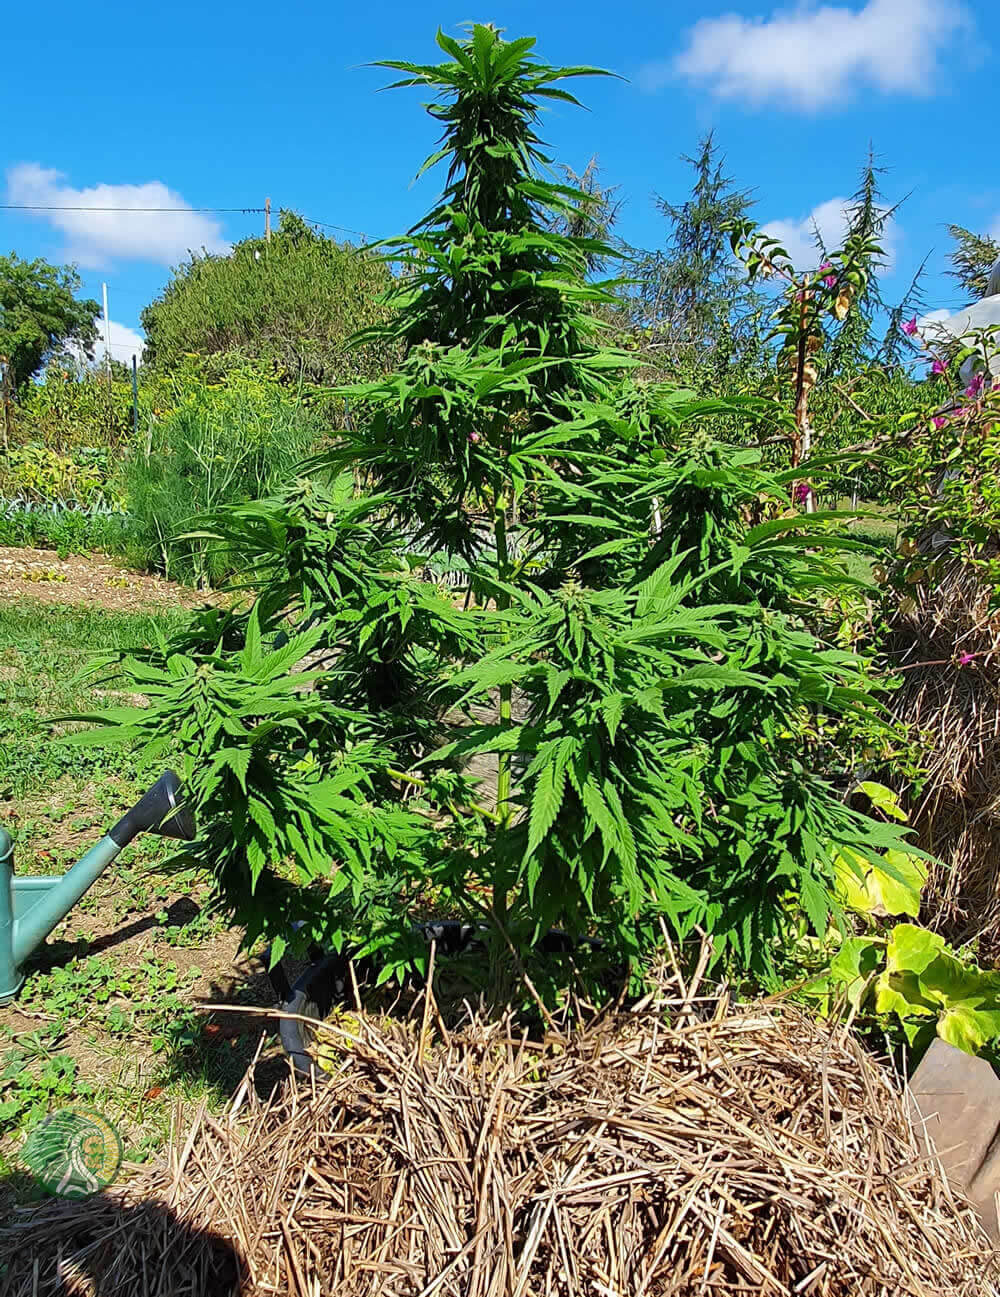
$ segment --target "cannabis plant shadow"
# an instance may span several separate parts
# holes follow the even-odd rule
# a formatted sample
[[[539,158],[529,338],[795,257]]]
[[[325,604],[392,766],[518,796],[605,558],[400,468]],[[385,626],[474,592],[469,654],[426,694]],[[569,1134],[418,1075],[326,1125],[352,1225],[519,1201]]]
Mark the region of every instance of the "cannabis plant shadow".
[[[63,1297],[70,1291],[86,1291],[94,1297],[153,1297],[154,1293],[170,1293],[172,1297],[237,1297],[249,1291],[248,1269],[239,1248],[216,1233],[182,1222],[170,1206],[156,1199],[134,1204],[122,1202],[114,1193],[102,1192],[83,1199],[48,1198],[16,1207],[2,1205],[24,1201],[37,1191],[30,1176],[15,1173],[0,1180],[0,1297]]]

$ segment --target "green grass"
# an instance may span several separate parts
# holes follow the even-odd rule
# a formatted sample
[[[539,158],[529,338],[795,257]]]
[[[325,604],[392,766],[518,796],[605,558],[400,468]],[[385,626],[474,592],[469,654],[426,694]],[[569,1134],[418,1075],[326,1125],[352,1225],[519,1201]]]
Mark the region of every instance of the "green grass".
[[[89,781],[113,774],[117,780],[134,781],[151,772],[141,768],[133,755],[76,748],[59,742],[51,718],[85,709],[113,705],[115,700],[95,687],[95,682],[77,679],[98,654],[152,643],[155,625],[168,632],[182,621],[180,614],[127,614],[35,604],[27,600],[17,604],[0,606],[0,696],[4,704],[0,717],[0,798],[21,798],[50,787],[68,776],[73,782]]]
[[[235,1040],[205,1036],[207,1017],[196,1002],[268,1003],[258,984],[241,978],[232,966],[235,938],[209,904],[205,880],[161,868],[174,844],[148,834],[136,840],[76,906],[32,960],[27,983],[10,1010],[0,1008],[0,1180],[0,1199],[26,1200],[34,1191],[31,1180],[18,1172],[18,1151],[30,1126],[54,1108],[76,1104],[100,1110],[120,1128],[129,1162],[152,1156],[165,1142],[176,1103],[186,1108],[204,1098],[218,1108],[237,1083],[257,1042],[257,1030]],[[167,633],[183,619],[181,612],[125,613],[52,606],[25,600],[0,607],[0,823],[14,836],[18,873],[61,873],[124,812],[162,771],[146,767],[135,752],[73,747],[60,742],[56,715],[102,709],[120,701],[99,678],[80,676],[96,654],[150,643],[157,627]]]
[[[864,542],[871,547],[868,551],[851,552],[843,556],[848,573],[853,579],[868,582],[872,580],[873,569],[877,564],[888,562],[894,551],[898,523],[895,513],[890,507],[860,500],[857,512],[863,515],[847,523],[847,531],[851,538]],[[845,497],[823,507],[837,508],[845,512],[850,512],[850,499]]]

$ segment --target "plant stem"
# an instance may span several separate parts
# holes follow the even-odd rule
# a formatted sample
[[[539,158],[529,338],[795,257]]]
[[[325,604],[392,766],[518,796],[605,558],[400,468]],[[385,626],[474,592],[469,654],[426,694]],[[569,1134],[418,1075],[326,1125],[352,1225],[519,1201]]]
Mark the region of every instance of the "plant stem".
[[[496,497],[494,520],[494,530],[499,580],[506,585],[510,579],[510,561],[507,519],[508,502],[505,493],[500,491]],[[510,819],[511,774],[511,753],[502,750],[498,755],[497,798],[497,809],[500,827],[507,827]],[[506,922],[508,901],[506,888],[498,877],[494,886],[493,907],[494,915],[502,932],[506,933]],[[512,720],[512,686],[508,683],[499,687],[499,724],[501,728],[509,728]],[[505,590],[500,590],[497,597],[497,607],[502,610],[509,608],[511,599]]]
[[[428,787],[428,782],[410,773],[389,768],[385,771],[389,777],[423,789]],[[502,819],[499,815],[475,802],[461,803],[458,809],[464,809],[472,811],[477,814],[496,823],[500,823]],[[455,806],[449,802],[449,808],[454,812]]]

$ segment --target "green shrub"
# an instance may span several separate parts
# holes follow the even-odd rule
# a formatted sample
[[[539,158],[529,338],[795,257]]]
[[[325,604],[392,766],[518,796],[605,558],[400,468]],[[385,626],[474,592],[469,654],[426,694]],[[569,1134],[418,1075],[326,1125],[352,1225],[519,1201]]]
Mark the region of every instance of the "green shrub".
[[[193,353],[208,361],[232,353],[277,368],[289,376],[291,382],[324,383],[344,382],[382,372],[387,368],[387,354],[382,346],[351,341],[354,333],[386,317],[381,299],[392,280],[386,263],[366,249],[338,243],[319,234],[293,213],[282,211],[280,227],[268,243],[259,237],[243,240],[224,256],[196,256],[179,268],[159,298],[141,313],[148,342],[147,361],[157,372],[173,371]]]
[[[203,538],[184,535],[198,529],[205,514],[227,505],[268,493],[291,475],[297,462],[320,435],[318,418],[274,384],[262,380],[253,370],[234,372],[227,386],[190,388],[172,414],[152,425],[146,446],[136,447],[122,470],[121,487],[131,521],[127,555],[138,566],[158,569],[168,577],[207,586],[222,579],[227,571],[225,559]]]

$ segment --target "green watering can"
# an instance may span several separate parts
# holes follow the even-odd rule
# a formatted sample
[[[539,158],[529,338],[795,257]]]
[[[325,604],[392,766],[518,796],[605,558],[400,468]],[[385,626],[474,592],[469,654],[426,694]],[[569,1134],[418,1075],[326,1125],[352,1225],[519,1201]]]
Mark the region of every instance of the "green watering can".
[[[169,769],[101,840],[91,847],[73,867],[59,877],[28,876],[14,877],[13,841],[6,831],[0,828],[0,1007],[11,1003],[25,981],[24,963],[117,856],[140,832],[149,831],[185,841],[195,838],[195,822],[189,809],[180,804],[180,778]]]

